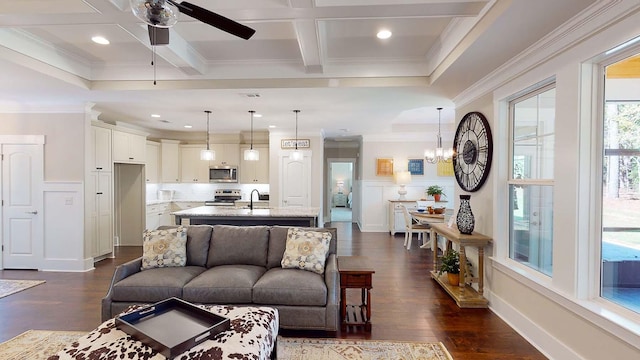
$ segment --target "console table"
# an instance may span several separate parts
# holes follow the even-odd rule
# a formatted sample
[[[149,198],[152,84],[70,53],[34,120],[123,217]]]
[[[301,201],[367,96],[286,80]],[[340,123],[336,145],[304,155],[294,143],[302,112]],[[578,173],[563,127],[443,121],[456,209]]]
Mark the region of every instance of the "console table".
[[[433,259],[433,268],[431,275],[445,290],[449,295],[453,297],[459,307],[464,308],[485,308],[489,305],[487,299],[483,297],[484,253],[484,249],[492,240],[491,238],[482,234],[475,232],[469,235],[460,233],[454,223],[450,229],[445,223],[435,223],[431,225],[431,232]],[[437,234],[446,239],[446,248],[443,252],[451,250],[453,242],[459,246],[460,262],[460,280],[457,286],[449,284],[446,276],[438,274],[440,257],[437,254]],[[466,246],[472,246],[477,248],[478,252],[478,262],[477,277],[472,277],[467,267],[466,250]],[[478,291],[468,284],[466,283],[478,283]]]

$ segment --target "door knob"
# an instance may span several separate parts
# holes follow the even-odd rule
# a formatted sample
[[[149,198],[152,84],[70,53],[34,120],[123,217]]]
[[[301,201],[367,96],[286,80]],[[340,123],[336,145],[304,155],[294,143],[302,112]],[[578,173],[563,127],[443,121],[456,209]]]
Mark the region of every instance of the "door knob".
[[[30,214],[34,214],[34,215],[38,213],[37,210],[35,211],[28,211],[24,213]]]

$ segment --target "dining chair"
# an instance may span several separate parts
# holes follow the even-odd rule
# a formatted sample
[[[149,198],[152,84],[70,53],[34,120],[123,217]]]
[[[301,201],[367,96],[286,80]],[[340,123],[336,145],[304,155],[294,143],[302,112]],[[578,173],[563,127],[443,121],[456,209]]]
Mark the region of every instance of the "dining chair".
[[[418,242],[422,236],[423,241],[423,245],[427,243],[426,239],[430,232],[430,226],[426,224],[421,224],[416,222],[409,212],[406,206],[402,205],[402,209],[405,221],[405,237],[404,246],[406,246],[407,250],[410,250],[411,244],[413,238],[413,234],[417,233]]]

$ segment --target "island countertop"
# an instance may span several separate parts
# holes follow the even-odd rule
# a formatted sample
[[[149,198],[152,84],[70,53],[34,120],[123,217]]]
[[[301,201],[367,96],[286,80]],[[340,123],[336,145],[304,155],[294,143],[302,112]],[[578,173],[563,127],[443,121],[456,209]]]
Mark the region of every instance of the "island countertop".
[[[241,225],[284,225],[307,226],[317,226],[317,220],[321,209],[317,207],[280,207],[264,209],[251,209],[220,206],[201,206],[170,213],[176,217],[176,224],[208,224],[213,225],[218,224]]]

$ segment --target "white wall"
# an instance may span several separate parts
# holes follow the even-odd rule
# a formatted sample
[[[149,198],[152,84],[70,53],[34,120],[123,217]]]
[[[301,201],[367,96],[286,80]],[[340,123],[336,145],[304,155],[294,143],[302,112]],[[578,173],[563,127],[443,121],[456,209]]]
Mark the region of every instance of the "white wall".
[[[582,63],[640,34],[640,3],[623,0],[618,2],[598,1],[591,12],[572,22],[524,54],[476,84],[458,99],[457,119],[469,111],[482,111],[490,121],[494,137],[494,151],[493,164],[488,182],[479,192],[472,194],[472,208],[477,215],[480,209],[487,215],[483,218],[476,217],[476,229],[494,237],[493,247],[487,253],[492,255],[485,274],[486,294],[490,302],[490,308],[551,359],[640,359],[640,315],[624,310],[600,300],[597,291],[597,270],[588,265],[595,246],[591,220],[598,213],[593,206],[590,179],[594,169],[592,154],[596,144],[590,142],[596,138],[592,121],[599,116],[595,106],[601,101],[591,85],[598,77],[593,78],[590,69]],[[510,97],[550,78],[556,78],[555,180],[554,189],[554,252],[552,278],[536,275],[508,259],[508,236],[506,182],[508,174],[508,116],[505,104]]]
[[[398,190],[400,186],[393,182],[393,176],[376,176],[376,158],[394,158],[394,169],[400,168],[406,170],[406,162],[408,158],[422,158],[426,147],[430,146],[435,147],[435,143],[431,144],[426,142],[410,141],[369,141],[365,138],[363,142],[361,159],[363,166],[361,189],[362,193],[361,208],[365,209],[361,215],[360,229],[364,232],[384,232],[389,231],[389,200],[395,200],[399,198]],[[406,186],[407,192],[406,198],[410,200],[425,198],[425,189],[432,185],[439,185],[443,187],[446,198],[449,202],[446,204],[447,208],[453,208],[455,193],[454,187],[455,179],[451,176],[437,176],[436,164],[425,164],[423,176],[412,176],[412,183]],[[443,138],[443,144],[450,144],[451,140]]]

